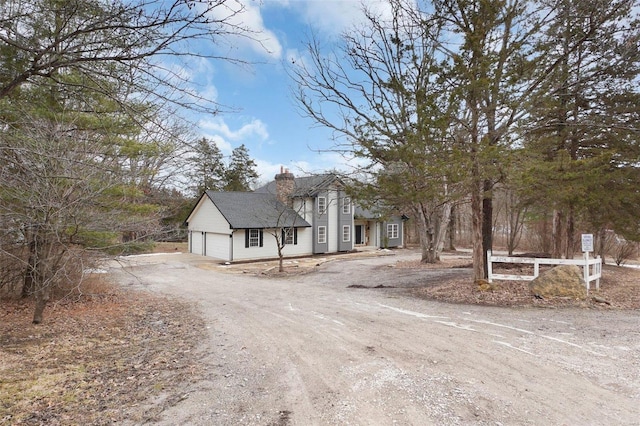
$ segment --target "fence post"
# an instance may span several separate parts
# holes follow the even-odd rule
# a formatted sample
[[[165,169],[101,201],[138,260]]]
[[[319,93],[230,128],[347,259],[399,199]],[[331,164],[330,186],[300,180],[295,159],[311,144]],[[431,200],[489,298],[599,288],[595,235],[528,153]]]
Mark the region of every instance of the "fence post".
[[[587,296],[589,294],[590,286],[589,277],[590,273],[589,269],[589,252],[585,250],[584,254],[584,258],[585,262],[584,266],[584,270],[583,274],[585,282],[587,292]]]
[[[488,283],[492,283],[492,262],[491,260],[492,256],[492,252],[493,251],[489,250],[487,252],[487,259]]]
[[[597,274],[598,278],[596,278],[596,290],[598,290],[599,292],[600,286],[600,278],[602,274],[602,259],[600,255],[597,256],[600,262],[595,264],[594,267],[596,271],[596,276]]]

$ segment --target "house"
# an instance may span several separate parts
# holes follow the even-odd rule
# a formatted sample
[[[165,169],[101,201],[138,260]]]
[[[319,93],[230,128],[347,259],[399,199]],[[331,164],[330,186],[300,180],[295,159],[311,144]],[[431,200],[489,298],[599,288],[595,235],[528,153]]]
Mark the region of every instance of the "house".
[[[189,252],[217,258],[226,261],[234,261],[278,258],[278,243],[282,242],[282,254],[287,257],[352,251],[357,247],[394,247],[402,245],[402,223],[400,219],[384,222],[369,211],[357,208],[346,193],[344,184],[336,174],[327,174],[296,178],[287,170],[282,169],[273,181],[253,192],[221,192],[207,191],[200,198],[187,218]]]
[[[392,216],[386,219],[379,213],[372,210],[356,206],[354,210],[354,242],[356,246],[373,246],[383,248],[387,248],[400,247],[404,245],[404,223],[407,218],[406,216]]]

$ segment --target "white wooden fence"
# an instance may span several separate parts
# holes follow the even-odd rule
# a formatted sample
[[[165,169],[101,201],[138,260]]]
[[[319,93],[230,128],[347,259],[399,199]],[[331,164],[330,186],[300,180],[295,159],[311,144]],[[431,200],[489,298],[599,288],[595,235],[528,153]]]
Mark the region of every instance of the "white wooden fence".
[[[596,281],[596,289],[599,289],[600,280],[602,273],[602,259],[599,257],[590,259],[588,252],[585,252],[583,259],[559,259],[537,258],[514,257],[500,256],[493,256],[490,250],[487,253],[488,277],[488,282],[491,283],[493,279],[500,280],[522,280],[529,281],[535,279],[539,274],[540,265],[575,265],[583,267],[583,276],[588,293],[591,281]],[[509,263],[534,264],[534,275],[528,275],[493,274],[493,263]]]

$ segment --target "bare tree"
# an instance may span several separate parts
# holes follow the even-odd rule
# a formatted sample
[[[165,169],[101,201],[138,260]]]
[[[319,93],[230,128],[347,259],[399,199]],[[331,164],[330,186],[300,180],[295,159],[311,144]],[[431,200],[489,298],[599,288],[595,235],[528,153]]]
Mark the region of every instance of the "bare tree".
[[[297,244],[298,232],[298,228],[304,225],[300,219],[299,212],[283,204],[279,201],[275,200],[273,206],[277,216],[275,224],[265,230],[273,237],[276,243],[278,258],[279,272],[284,272],[284,266],[285,246]]]
[[[228,37],[254,37],[252,33],[234,19],[243,9],[232,8],[223,0],[145,0],[123,1],[81,0],[36,0],[28,2],[5,0],[0,2],[0,187],[0,222],[3,226],[0,254],[4,266],[9,260],[23,269],[23,292],[36,298],[35,323],[42,322],[42,313],[52,289],[71,277],[70,268],[89,252],[120,244],[123,231],[145,234],[158,227],[164,207],[148,203],[150,193],[163,187],[170,169],[180,154],[180,143],[193,138],[174,118],[177,107],[216,114],[222,107],[192,88],[179,70],[188,61],[194,59],[215,59],[236,62],[242,61],[216,53]]]
[[[0,99],[6,97],[27,83],[34,85],[49,85],[57,90],[97,92],[109,97],[126,110],[133,107],[131,103],[123,101],[122,92],[142,100],[137,109],[138,115],[145,104],[168,104],[208,112],[217,112],[219,105],[185,86],[188,82],[179,70],[180,61],[192,58],[207,58],[242,63],[240,59],[215,54],[220,50],[212,47],[226,43],[229,37],[256,37],[249,28],[236,23],[235,17],[243,12],[243,7],[231,8],[223,0],[143,0],[127,1],[71,0],[67,1],[37,0],[26,2],[15,0],[4,0],[0,9],[0,56],[4,69],[0,76]]]
[[[320,124],[333,129],[338,135],[336,150],[366,160],[363,166],[355,170],[355,174],[368,177],[365,185],[358,185],[355,196],[360,200],[374,204],[380,199],[384,204],[411,211],[418,225],[423,262],[438,261],[460,170],[452,160],[454,141],[447,126],[453,112],[450,88],[440,85],[440,68],[436,45],[429,41],[439,38],[441,26],[435,21],[411,8],[403,0],[391,0],[393,16],[388,20],[365,8],[366,24],[344,34],[336,53],[325,56],[319,43],[313,40],[308,46],[309,63],[294,64],[292,73],[297,86],[296,97],[304,113]]]
[[[23,293],[36,298],[36,308],[33,321],[37,323],[42,322],[42,314],[52,288],[72,274],[70,268],[80,263],[71,262],[72,258],[78,259],[81,245],[92,246],[100,233],[104,242],[106,235],[111,235],[113,242],[117,235],[116,231],[132,219],[131,211],[125,214],[126,204],[118,208],[114,205],[123,197],[117,195],[122,181],[110,172],[117,165],[113,162],[95,161],[102,154],[102,139],[89,131],[78,131],[71,122],[53,122],[32,116],[25,116],[25,126],[16,131],[4,132],[0,147],[2,162],[0,170],[0,180],[4,183],[0,211],[3,223],[12,225],[3,230],[2,240],[15,243],[21,242],[27,250],[24,256],[16,256],[2,249],[0,256],[11,256],[23,264],[22,268],[25,272]],[[105,212],[108,208],[109,214],[110,222],[105,220]]]

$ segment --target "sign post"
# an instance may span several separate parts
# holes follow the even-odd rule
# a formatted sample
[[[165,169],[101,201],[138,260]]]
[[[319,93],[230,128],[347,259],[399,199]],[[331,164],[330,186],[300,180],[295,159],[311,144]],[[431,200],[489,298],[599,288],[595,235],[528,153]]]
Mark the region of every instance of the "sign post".
[[[582,248],[582,252],[588,253],[589,252],[593,252],[594,250],[594,241],[593,234],[582,234],[581,236]]]
[[[593,234],[582,234],[581,237],[582,246],[582,250],[584,254],[585,263],[584,270],[584,278],[588,295],[589,289],[589,276],[590,272],[589,257],[589,252],[594,252],[594,247]]]

